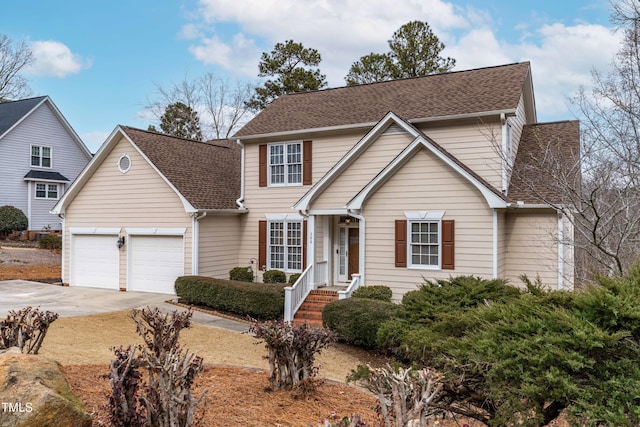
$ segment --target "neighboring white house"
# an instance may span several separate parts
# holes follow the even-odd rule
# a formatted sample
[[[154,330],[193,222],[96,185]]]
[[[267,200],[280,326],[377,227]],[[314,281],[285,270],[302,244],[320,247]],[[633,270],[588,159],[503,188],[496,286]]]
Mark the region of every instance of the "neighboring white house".
[[[77,176],[91,159],[92,155],[79,137],[52,101],[47,95],[18,101],[0,103],[0,205],[12,205],[22,210],[29,220],[28,230],[61,230],[61,220],[50,211]]]

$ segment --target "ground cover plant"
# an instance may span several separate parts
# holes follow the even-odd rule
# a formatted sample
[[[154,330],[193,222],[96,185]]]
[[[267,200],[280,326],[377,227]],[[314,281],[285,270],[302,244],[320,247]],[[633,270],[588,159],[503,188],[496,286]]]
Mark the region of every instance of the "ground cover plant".
[[[640,423],[640,336],[640,268],[635,267],[626,277],[600,279],[580,292],[545,291],[538,285],[527,280],[527,290],[503,288],[504,283],[467,277],[427,283],[417,291],[405,294],[402,318],[383,325],[378,336],[382,343],[404,361],[422,366],[431,366],[444,375],[442,390],[432,403],[435,408],[473,418],[491,426],[515,425],[542,426],[550,424],[564,412],[570,416],[572,425],[600,425],[633,426]]]

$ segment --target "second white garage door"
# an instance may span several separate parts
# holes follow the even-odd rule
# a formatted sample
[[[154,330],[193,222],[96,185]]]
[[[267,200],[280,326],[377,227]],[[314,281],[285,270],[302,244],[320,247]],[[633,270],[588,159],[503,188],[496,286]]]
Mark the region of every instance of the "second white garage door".
[[[136,291],[175,294],[174,284],[177,277],[184,275],[184,245],[182,236],[142,236],[137,235],[129,237],[130,264],[129,277],[129,290]]]

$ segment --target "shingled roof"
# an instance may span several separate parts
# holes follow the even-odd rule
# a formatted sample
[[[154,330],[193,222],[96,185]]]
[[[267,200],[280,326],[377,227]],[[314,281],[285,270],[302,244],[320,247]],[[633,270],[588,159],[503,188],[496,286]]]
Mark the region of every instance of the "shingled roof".
[[[202,142],[165,135],[124,126],[120,126],[122,130],[157,168],[174,186],[194,208],[204,210],[235,209],[239,208],[235,202],[240,196],[241,149],[231,140],[217,140]]]
[[[22,100],[6,102],[0,102],[0,137],[2,136],[29,112],[46,98],[46,96],[41,96]]]
[[[286,95],[278,98],[236,133],[234,137],[244,137],[301,130],[309,130],[352,125],[370,125],[381,119],[387,112],[392,111],[410,121],[428,118],[445,117],[511,110],[515,110],[522,94],[530,71],[530,63],[525,62],[464,71],[446,73],[414,78]]]
[[[564,121],[560,122],[544,123],[524,126],[513,170],[508,193],[508,198],[513,202],[522,202],[529,204],[551,203],[556,204],[562,203],[568,186],[574,187],[579,185],[580,179],[579,159],[580,151],[580,138],[579,121]]]

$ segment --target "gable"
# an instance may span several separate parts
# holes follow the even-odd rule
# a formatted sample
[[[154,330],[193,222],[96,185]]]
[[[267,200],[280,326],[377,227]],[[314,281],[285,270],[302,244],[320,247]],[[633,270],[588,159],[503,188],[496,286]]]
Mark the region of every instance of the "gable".
[[[89,222],[96,222],[96,216],[107,218],[125,218],[129,216],[154,215],[165,212],[167,218],[178,213],[184,213],[185,209],[179,196],[164,180],[157,172],[128,140],[121,136],[117,142],[84,184],[81,189],[69,203],[67,209],[76,214],[75,221],[82,221],[84,214]],[[126,173],[122,172],[118,166],[120,158],[124,155],[128,156],[130,161],[130,168]]]

